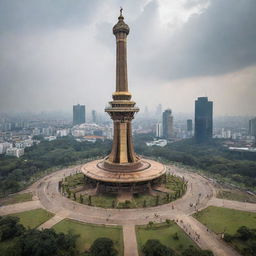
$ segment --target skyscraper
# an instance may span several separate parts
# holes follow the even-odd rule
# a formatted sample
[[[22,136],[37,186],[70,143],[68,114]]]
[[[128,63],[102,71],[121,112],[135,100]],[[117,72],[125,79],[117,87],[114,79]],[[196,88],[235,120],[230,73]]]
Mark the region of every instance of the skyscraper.
[[[162,123],[157,123],[156,126],[156,137],[161,138],[162,136]]]
[[[169,138],[173,137],[174,133],[173,125],[173,121],[172,110],[170,109],[168,109],[164,111],[162,117],[162,123],[163,133],[163,137],[168,139]]]
[[[254,136],[256,136],[256,117],[250,120],[249,121],[249,135]]]
[[[195,102],[195,138],[197,142],[205,142],[212,138],[213,132],[213,103],[212,101],[208,101],[208,97],[198,97],[198,98]]]
[[[255,139],[254,144],[256,147],[256,117],[250,120],[249,121],[249,135],[254,136]]]
[[[98,120],[97,119],[97,114],[95,110],[92,110],[92,122],[96,124],[97,124]]]
[[[192,124],[192,120],[190,119],[188,119],[187,122],[187,132],[192,132],[193,128]]]
[[[74,105],[73,108],[73,125],[78,125],[86,122],[85,111],[85,105],[83,105],[77,104],[79,105]]]

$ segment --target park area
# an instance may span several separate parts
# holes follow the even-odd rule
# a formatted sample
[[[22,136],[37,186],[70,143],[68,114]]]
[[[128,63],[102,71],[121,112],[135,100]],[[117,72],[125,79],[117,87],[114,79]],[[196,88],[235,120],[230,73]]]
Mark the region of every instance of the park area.
[[[170,248],[176,252],[178,254],[180,254],[185,250],[191,246],[198,248],[197,246],[187,235],[176,223],[172,222],[168,223],[170,224],[165,223],[149,225],[139,226],[136,227],[136,230],[137,240],[139,252],[141,256],[143,255],[142,250],[143,247],[147,241],[147,240],[154,239],[158,240],[164,245]]]
[[[199,212],[194,214],[194,217],[209,228],[217,234],[224,234],[223,239],[236,249],[241,255],[248,256],[254,256],[256,249],[256,235],[255,231],[256,227],[256,213],[241,211],[219,207],[211,206]]]
[[[66,234],[68,234],[68,232],[79,235],[78,239],[77,240],[77,249],[81,252],[83,252],[88,251],[94,241],[98,238],[105,237],[109,238],[114,242],[114,246],[118,251],[118,255],[122,256],[123,254],[123,244],[122,227],[118,226],[95,225],[91,224],[87,224],[77,221],[66,219],[56,224],[53,228],[57,233],[62,232]]]
[[[0,201],[0,206],[3,205],[1,206],[12,204],[20,203],[28,201],[31,201],[32,199],[32,195],[33,197],[32,193],[20,193],[16,194],[10,195],[4,198],[1,198]]]
[[[226,208],[210,206],[203,210],[193,215],[194,217],[206,226],[211,230],[218,234],[220,233],[224,233],[235,234],[238,228],[242,226],[245,226],[256,229],[256,213],[253,213],[249,212],[230,209]]]

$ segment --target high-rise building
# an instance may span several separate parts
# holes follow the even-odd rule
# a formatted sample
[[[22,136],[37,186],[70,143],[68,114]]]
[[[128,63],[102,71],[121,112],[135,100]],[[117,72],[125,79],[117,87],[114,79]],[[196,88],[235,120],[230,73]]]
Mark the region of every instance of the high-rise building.
[[[254,146],[256,146],[256,117],[250,120],[249,121],[249,133],[252,137],[253,135],[255,140],[254,142]]]
[[[249,135],[254,136],[256,136],[256,117],[250,120],[249,121]]]
[[[79,105],[74,105],[73,108],[73,125],[78,125],[86,122],[85,111],[85,105],[83,105],[77,104]]]
[[[96,124],[97,124],[98,120],[97,119],[97,114],[96,110],[92,110],[92,122]]]
[[[198,98],[195,102],[195,138],[197,142],[205,142],[212,138],[213,132],[213,103],[212,101],[208,101],[208,97],[198,97]]]
[[[163,137],[168,139],[169,138],[173,137],[174,133],[173,125],[173,121],[172,110],[170,109],[168,109],[164,111],[162,117]]]
[[[156,126],[156,137],[161,138],[163,136],[162,133],[162,123],[157,123]]]
[[[187,132],[192,132],[193,128],[192,121],[193,120],[189,119],[187,121]]]

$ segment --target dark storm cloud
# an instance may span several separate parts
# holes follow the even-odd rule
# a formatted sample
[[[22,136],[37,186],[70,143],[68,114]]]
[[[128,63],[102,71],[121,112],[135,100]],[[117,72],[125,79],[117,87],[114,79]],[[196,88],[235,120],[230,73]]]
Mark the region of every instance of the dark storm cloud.
[[[41,1],[35,0],[0,0],[0,31],[2,32],[20,31],[38,29],[47,29],[59,27],[61,26],[64,27],[72,25],[78,25],[85,22],[88,22],[97,10],[99,6],[99,0],[88,1],[82,0],[45,0]]]
[[[156,51],[155,57],[146,61],[150,62],[146,66],[145,73],[152,74],[158,78],[173,79],[200,76],[218,75],[241,69],[256,63],[256,0],[242,0],[238,1],[232,0],[214,0],[206,10],[201,15],[193,15],[188,22],[184,24],[182,28],[178,30],[162,45],[162,49]]]

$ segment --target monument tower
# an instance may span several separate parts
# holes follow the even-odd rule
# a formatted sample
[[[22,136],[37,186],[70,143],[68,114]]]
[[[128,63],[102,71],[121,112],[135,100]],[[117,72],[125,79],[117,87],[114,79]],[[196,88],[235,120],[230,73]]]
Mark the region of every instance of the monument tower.
[[[128,90],[127,62],[127,36],[129,33],[129,26],[124,22],[124,18],[122,14],[122,8],[120,11],[120,15],[118,18],[118,22],[113,28],[113,33],[116,38],[116,91],[112,94],[113,101],[110,102],[110,107],[107,107],[105,110],[111,117],[114,123],[114,135],[112,148],[112,152],[108,157],[107,161],[112,164],[121,164],[134,163],[139,160],[134,151],[132,139],[132,134],[131,121],[134,117],[134,114],[140,110],[135,106],[135,102],[131,101],[131,95]]]
[[[141,158],[135,153],[132,138],[132,131],[131,122],[134,117],[135,113],[139,111],[135,102],[131,100],[131,94],[128,90],[127,61],[127,36],[130,30],[128,25],[124,21],[121,8],[117,23],[113,28],[113,33],[116,38],[116,89],[112,96],[113,100],[109,102],[109,106],[104,109],[110,116],[113,121],[114,130],[114,134],[111,153],[105,158],[87,163],[82,167],[82,171],[85,175],[87,184],[94,186],[98,191],[111,192],[119,192],[123,190],[134,192],[144,191],[153,186],[160,183],[162,178],[166,171],[165,166],[160,163],[150,160]]]

